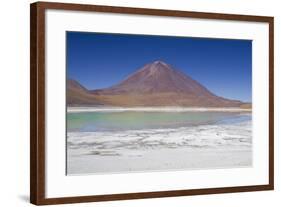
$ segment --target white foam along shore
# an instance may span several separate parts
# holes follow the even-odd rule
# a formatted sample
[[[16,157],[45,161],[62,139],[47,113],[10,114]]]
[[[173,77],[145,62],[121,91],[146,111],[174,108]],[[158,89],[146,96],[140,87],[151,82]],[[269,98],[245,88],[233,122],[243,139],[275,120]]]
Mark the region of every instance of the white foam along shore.
[[[123,112],[127,111],[148,112],[190,112],[194,111],[201,112],[199,111],[205,112],[203,111],[224,112],[251,112],[252,110],[253,109],[235,108],[218,108],[212,107],[208,108],[204,107],[176,107],[173,106],[169,107],[67,107],[67,111],[68,113],[89,112]]]

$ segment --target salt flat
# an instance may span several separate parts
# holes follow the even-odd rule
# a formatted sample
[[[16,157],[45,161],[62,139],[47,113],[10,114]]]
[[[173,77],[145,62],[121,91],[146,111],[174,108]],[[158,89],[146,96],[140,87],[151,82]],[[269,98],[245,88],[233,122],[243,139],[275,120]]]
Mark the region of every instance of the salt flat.
[[[82,112],[112,112],[133,111],[154,112],[178,112],[199,111],[209,111],[228,112],[249,112],[253,111],[251,109],[237,108],[230,108],[232,107],[224,108],[219,108],[211,107],[213,108],[195,107],[174,107],[169,106],[169,107],[120,107],[67,107],[67,112],[69,113]]]
[[[108,132],[69,132],[67,140],[68,147],[67,152],[67,174],[72,175],[99,173],[115,173],[145,171],[155,171],[201,169],[226,168],[247,167],[251,167],[252,163],[252,139],[251,120],[245,122],[230,124],[223,124],[201,125],[189,127],[183,127],[177,128],[132,130]]]

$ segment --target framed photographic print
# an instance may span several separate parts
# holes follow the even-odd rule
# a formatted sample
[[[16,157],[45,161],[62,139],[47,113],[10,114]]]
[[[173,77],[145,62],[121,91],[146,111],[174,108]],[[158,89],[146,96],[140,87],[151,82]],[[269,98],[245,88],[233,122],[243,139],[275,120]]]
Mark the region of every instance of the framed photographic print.
[[[273,17],[179,11],[42,2],[31,3],[31,94],[30,104],[31,132],[30,156],[31,160],[30,188],[31,202],[36,205],[178,196],[268,190],[274,189],[273,148]]]

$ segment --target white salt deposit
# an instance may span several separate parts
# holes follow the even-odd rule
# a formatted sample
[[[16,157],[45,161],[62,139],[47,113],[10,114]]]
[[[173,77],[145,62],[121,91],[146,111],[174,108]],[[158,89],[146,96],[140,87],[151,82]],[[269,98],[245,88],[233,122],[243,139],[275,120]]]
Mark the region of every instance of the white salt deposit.
[[[118,112],[131,111],[150,112],[179,112],[198,111],[209,111],[228,112],[251,112],[251,109],[235,108],[215,108],[193,107],[187,108],[189,107],[176,107],[170,106],[168,107],[131,107],[127,108],[123,107],[67,107],[67,112],[69,113],[82,112]]]
[[[250,167],[252,163],[252,128],[251,121],[247,121],[242,123],[230,124],[202,125],[189,127],[184,127],[173,129],[158,129],[136,130],[117,131],[107,132],[68,132],[67,137],[67,172],[71,175],[80,174],[103,173],[115,173],[143,171],[199,169],[224,168],[235,167]]]

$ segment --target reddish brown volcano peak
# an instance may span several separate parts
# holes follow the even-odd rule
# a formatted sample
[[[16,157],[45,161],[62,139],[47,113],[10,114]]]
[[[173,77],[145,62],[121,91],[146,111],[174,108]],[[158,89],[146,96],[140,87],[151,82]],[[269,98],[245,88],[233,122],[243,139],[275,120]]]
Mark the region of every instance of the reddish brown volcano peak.
[[[77,99],[80,105],[84,101],[87,105],[91,104],[95,105],[100,104],[116,106],[177,106],[200,107],[239,107],[243,102],[218,97],[198,82],[182,72],[176,69],[163,61],[158,60],[145,65],[119,83],[108,88],[89,91],[78,83],[72,81],[70,86],[75,86],[75,91],[72,90],[70,103],[73,104]],[[84,98],[78,97],[82,95]]]
[[[136,94],[142,94],[167,93],[167,92],[174,93],[182,93],[191,95],[192,94],[200,96],[205,95],[214,96],[208,90],[196,81],[190,77],[179,71],[175,69],[170,65],[162,61],[156,61],[146,65],[138,70],[134,73],[129,76],[123,81],[116,85],[106,89],[95,91],[94,92],[112,94],[132,93]]]

